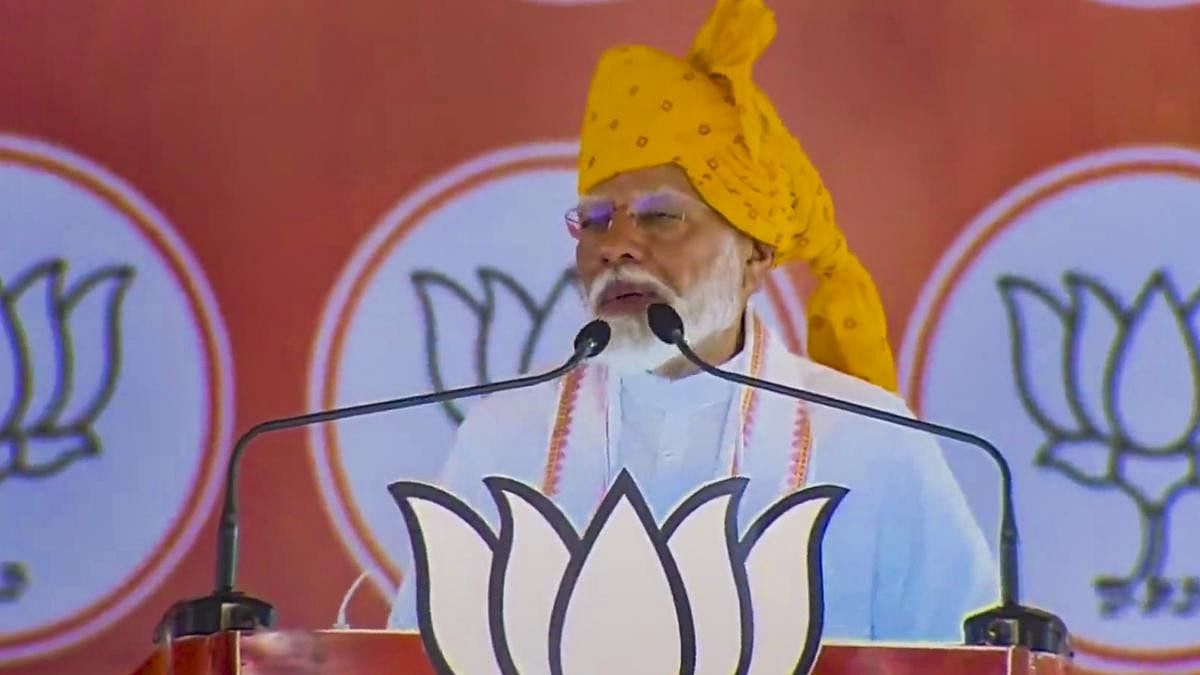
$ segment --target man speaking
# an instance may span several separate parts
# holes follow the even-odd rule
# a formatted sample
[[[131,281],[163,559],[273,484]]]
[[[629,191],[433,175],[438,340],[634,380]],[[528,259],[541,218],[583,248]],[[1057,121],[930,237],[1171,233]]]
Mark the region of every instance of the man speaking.
[[[739,510],[741,528],[784,493],[818,482],[848,487],[824,539],[825,639],[960,642],[963,616],[995,601],[995,570],[986,543],[935,441],[920,433],[736,385],[700,373],[647,327],[646,307],[664,301],[680,312],[690,342],[703,359],[736,371],[911,416],[899,396],[882,307],[872,280],[836,226],[831,199],[813,165],[752,79],[752,66],[775,36],[774,14],[758,0],[719,0],[684,60],[646,46],[619,46],[601,55],[584,112],[579,163],[579,204],[567,214],[567,227],[576,240],[576,264],[587,309],[612,325],[612,342],[598,358],[561,381],[484,399],[462,423],[439,483],[497,523],[498,515],[481,478],[502,474],[541,488],[581,529],[621,468],[630,471],[660,521],[686,496],[705,483],[736,474],[750,479]],[[808,304],[808,359],[791,353],[747,304],[774,265],[803,260],[818,282]],[[395,628],[415,627],[414,583],[402,583],[388,624]]]

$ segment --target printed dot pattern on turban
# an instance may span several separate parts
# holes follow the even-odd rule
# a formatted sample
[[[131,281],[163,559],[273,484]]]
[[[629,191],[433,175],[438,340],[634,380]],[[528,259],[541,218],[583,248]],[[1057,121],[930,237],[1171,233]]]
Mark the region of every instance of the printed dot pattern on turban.
[[[813,360],[895,391],[897,375],[887,337],[886,318],[873,279],[850,250],[835,221],[832,200],[812,162],[782,122],[772,104],[752,81],[752,67],[776,34],[775,15],[759,0],[719,0],[695,39],[685,59],[646,46],[628,45],[611,48],[600,57],[590,87],[581,136],[578,188],[581,194],[619,173],[666,164],[680,166],[704,200],[738,230],[775,248],[775,265],[802,260],[816,277],[817,287],[807,302],[808,352]]]

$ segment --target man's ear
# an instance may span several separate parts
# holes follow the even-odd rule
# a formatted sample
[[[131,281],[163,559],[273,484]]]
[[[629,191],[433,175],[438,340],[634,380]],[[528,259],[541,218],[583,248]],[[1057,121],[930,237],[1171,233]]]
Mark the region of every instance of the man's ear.
[[[744,261],[743,289],[747,297],[751,296],[761,288],[772,268],[774,261],[774,247],[748,237],[749,243]]]

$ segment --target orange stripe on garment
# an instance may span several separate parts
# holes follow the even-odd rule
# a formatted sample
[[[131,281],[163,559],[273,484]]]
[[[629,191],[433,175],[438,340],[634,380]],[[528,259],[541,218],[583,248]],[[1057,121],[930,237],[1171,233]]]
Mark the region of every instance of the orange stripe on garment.
[[[754,387],[745,387],[743,391],[740,409],[741,429],[741,446],[744,450],[748,446],[760,392]],[[749,366],[749,376],[757,378],[761,376],[765,340],[761,321],[756,317],[752,317],[752,342]],[[735,477],[740,474],[740,470],[738,454],[735,449],[732,460],[730,474]]]
[[[793,439],[793,454],[791,464],[791,483],[794,490],[800,489],[805,483],[807,477],[812,439],[811,421],[807,404],[803,401],[798,401]]]
[[[577,400],[582,378],[582,368],[568,374],[564,381],[555,417],[554,427],[551,434],[546,466],[544,472],[542,491],[546,496],[553,496],[557,492],[563,457],[573,418],[573,412]]]

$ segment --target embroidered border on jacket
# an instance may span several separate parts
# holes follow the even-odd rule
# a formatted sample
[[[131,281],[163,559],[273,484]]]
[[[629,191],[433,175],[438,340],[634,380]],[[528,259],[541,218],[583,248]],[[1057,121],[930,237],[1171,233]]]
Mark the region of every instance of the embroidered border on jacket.
[[[791,486],[794,491],[803,487],[807,478],[812,440],[812,432],[808,404],[804,401],[798,401],[797,406],[793,437],[793,453],[791,463]]]
[[[553,428],[550,438],[547,460],[544,472],[542,491],[548,497],[556,494],[566,445],[569,437],[574,411],[581,385],[584,369],[580,368],[568,374],[564,380],[562,385]]]
[[[557,492],[565,450],[570,434],[584,369],[580,368],[567,375],[564,380],[558,400],[543,479],[542,492],[548,496],[554,496]],[[806,479],[812,438],[810,421],[806,402],[798,401],[793,437],[793,452],[790,464],[790,482],[794,490],[800,488]],[[742,448],[748,447],[752,432],[761,392],[753,387],[744,387],[740,407],[742,426]],[[751,315],[752,344],[749,367],[750,376],[760,378],[765,355],[766,342],[762,322],[758,317]],[[740,475],[739,457],[735,451],[729,475],[735,476]]]
[[[741,431],[741,445],[743,449],[748,447],[761,393],[758,389],[751,387],[744,387],[740,409]],[[750,377],[760,378],[764,360],[765,340],[763,325],[760,319],[755,315],[751,315],[752,345],[748,370]],[[730,475],[735,476],[740,475],[739,457],[736,449],[731,460]]]

